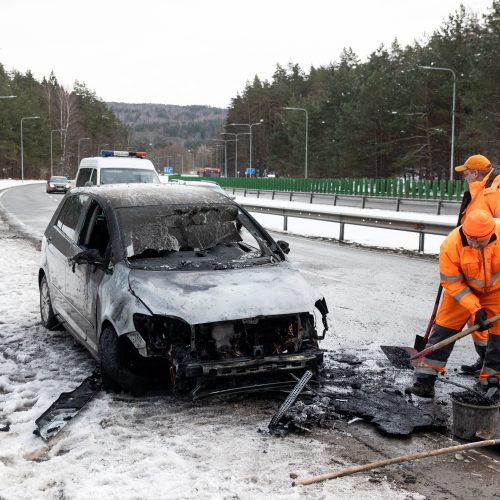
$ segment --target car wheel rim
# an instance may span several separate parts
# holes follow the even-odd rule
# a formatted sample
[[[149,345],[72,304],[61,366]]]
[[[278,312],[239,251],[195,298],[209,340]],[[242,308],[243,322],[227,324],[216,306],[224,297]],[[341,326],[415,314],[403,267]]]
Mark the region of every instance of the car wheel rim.
[[[46,322],[48,321],[50,305],[50,300],[47,283],[44,281],[41,288],[40,305],[42,319],[45,323]]]

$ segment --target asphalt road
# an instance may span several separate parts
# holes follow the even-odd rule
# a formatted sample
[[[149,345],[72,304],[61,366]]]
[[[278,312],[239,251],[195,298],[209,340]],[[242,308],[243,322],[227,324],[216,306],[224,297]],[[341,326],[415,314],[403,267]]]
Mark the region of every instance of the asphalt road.
[[[48,194],[45,190],[45,183],[36,183],[10,188],[0,192],[0,204],[4,207],[6,211],[14,216],[16,220],[9,220],[10,223],[20,222],[21,224],[19,228],[23,233],[30,236],[35,239],[40,239],[56,208],[64,195],[52,193]]]

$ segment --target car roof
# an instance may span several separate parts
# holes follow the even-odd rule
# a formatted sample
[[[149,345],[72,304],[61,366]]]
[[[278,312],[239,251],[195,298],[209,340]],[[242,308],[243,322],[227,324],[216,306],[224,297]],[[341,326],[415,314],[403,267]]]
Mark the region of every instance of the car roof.
[[[235,204],[223,194],[213,190],[193,187],[180,184],[173,183],[171,184],[121,184],[76,188],[71,191],[75,194],[90,194],[98,200],[108,204],[115,208],[149,206],[165,205],[220,204]]]

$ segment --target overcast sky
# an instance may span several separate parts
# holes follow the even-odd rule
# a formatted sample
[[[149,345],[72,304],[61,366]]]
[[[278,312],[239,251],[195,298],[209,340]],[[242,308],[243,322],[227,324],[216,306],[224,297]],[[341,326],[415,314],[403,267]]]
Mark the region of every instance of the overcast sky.
[[[396,38],[404,45],[433,32],[461,3],[480,15],[487,12],[492,0],[298,0],[84,0],[0,0],[0,61],[7,70],[32,71],[38,80],[53,70],[60,83],[71,88],[75,80],[83,82],[105,101],[144,102],[171,104],[203,104],[226,108],[232,99],[256,74],[263,79],[270,79],[277,64],[298,63],[304,70],[336,61],[344,47],[351,47],[363,60],[382,43],[389,44]]]

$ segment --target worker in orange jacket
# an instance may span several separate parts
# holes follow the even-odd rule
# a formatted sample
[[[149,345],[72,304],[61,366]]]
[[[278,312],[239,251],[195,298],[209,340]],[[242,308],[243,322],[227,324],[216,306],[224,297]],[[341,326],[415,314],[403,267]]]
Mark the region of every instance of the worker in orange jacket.
[[[467,214],[464,223],[449,234],[441,245],[439,259],[440,281],[444,289],[443,297],[437,313],[436,320],[427,343],[428,347],[460,331],[471,317],[481,330],[486,330],[485,320],[500,312],[500,220],[494,219],[490,213],[481,209],[476,209]],[[407,388],[405,392],[423,397],[434,397],[434,385],[438,374],[444,372],[447,361],[453,348],[452,344],[433,352],[423,358],[415,371],[415,378],[413,386]],[[490,327],[483,365],[480,372],[479,385],[485,389],[498,384],[500,380],[500,322],[496,322]]]
[[[465,179],[470,187],[464,194],[460,211],[461,216],[460,223],[463,224],[468,213],[476,209],[483,209],[489,212],[493,217],[500,218],[500,168],[494,168],[487,157],[477,154],[469,157],[463,165],[455,167],[456,172],[462,172]],[[483,331],[477,331],[472,334],[472,338],[474,342],[475,349],[478,354],[478,358],[475,363],[468,365],[461,365],[462,372],[470,374],[478,374],[483,364],[488,338],[488,330]]]

